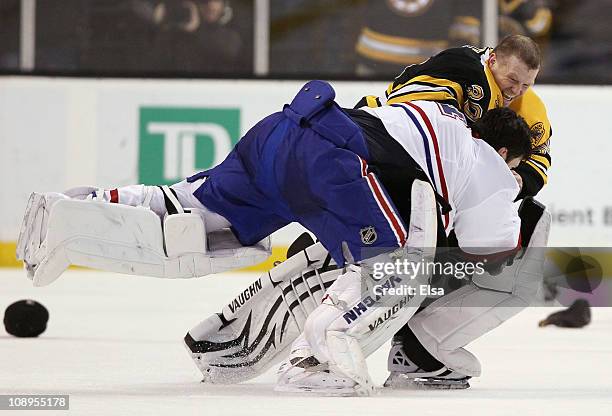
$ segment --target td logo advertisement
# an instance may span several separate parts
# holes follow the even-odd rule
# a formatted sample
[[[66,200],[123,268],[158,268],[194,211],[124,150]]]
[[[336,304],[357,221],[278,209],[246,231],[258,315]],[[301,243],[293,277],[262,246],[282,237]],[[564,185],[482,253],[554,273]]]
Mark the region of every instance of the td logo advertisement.
[[[141,107],[139,117],[139,182],[152,185],[173,184],[196,172],[214,166],[223,160],[240,138],[240,109],[236,108],[223,109],[215,108],[173,107],[159,107]]]

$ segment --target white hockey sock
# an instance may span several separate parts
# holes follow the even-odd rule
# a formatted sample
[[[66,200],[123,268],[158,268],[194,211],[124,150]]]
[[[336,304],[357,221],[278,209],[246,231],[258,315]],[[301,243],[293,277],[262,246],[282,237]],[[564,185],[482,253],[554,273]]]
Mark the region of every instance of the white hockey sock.
[[[167,212],[164,196],[164,194],[160,188],[156,186],[136,185],[131,185],[108,190],[104,190],[104,200],[108,202],[117,203],[133,206],[147,206],[154,212],[162,218]],[[207,209],[198,199],[193,196],[193,191],[199,187],[199,183],[190,183],[183,181],[169,187],[175,192],[178,200],[182,207],[187,208],[197,208],[203,212],[207,231],[211,232],[230,227],[230,222],[224,217]]]
[[[141,185],[131,185],[112,189],[108,189],[104,190],[103,199],[107,202],[116,203],[133,206],[147,206],[154,212],[161,217],[165,215],[167,211],[164,200],[163,192],[158,187]]]

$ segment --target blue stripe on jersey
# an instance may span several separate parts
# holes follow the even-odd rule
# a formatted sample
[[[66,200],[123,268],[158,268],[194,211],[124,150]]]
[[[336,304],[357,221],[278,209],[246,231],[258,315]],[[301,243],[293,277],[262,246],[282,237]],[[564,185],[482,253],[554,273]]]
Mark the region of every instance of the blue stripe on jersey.
[[[426,157],[426,161],[432,184],[436,193],[438,192],[435,178],[431,160],[431,157],[428,139],[423,129],[413,113],[404,106],[400,104],[391,104],[391,106],[401,108],[407,113],[409,117],[417,128],[423,140]]]

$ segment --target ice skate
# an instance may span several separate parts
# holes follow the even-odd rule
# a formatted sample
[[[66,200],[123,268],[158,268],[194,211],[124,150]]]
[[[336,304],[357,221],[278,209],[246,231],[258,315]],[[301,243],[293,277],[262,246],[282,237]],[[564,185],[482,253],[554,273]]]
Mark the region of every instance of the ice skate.
[[[421,368],[412,362],[403,351],[401,342],[394,342],[389,356],[389,364],[390,374],[384,384],[385,387],[389,387],[395,389],[418,390],[424,390],[435,389],[440,390],[449,389],[466,389],[470,387],[469,380],[471,377],[452,371],[443,366],[437,370],[429,371]]]
[[[278,379],[274,391],[286,393],[309,393],[326,396],[354,396],[359,395],[354,381],[325,364],[320,363],[307,349],[300,349],[292,352],[288,359],[282,363],[277,372]]]
[[[395,389],[418,390],[445,390],[466,389],[470,387],[469,381],[470,377],[461,375],[446,369],[449,374],[442,376],[438,376],[418,377],[418,374],[410,373],[392,372],[384,383],[384,387],[389,387]]]

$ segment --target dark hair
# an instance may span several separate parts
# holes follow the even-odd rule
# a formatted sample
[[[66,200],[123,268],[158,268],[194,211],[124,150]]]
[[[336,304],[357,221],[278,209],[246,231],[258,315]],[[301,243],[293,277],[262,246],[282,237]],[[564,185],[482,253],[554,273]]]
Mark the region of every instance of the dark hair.
[[[542,61],[540,48],[537,43],[527,36],[519,35],[511,35],[504,37],[492,51],[498,56],[503,57],[515,56],[524,63],[530,70],[539,69]]]
[[[481,139],[493,147],[496,151],[505,146],[508,152],[507,159],[509,160],[519,157],[526,159],[531,155],[533,134],[524,119],[509,108],[505,107],[488,110],[481,118],[472,125],[472,131]]]

